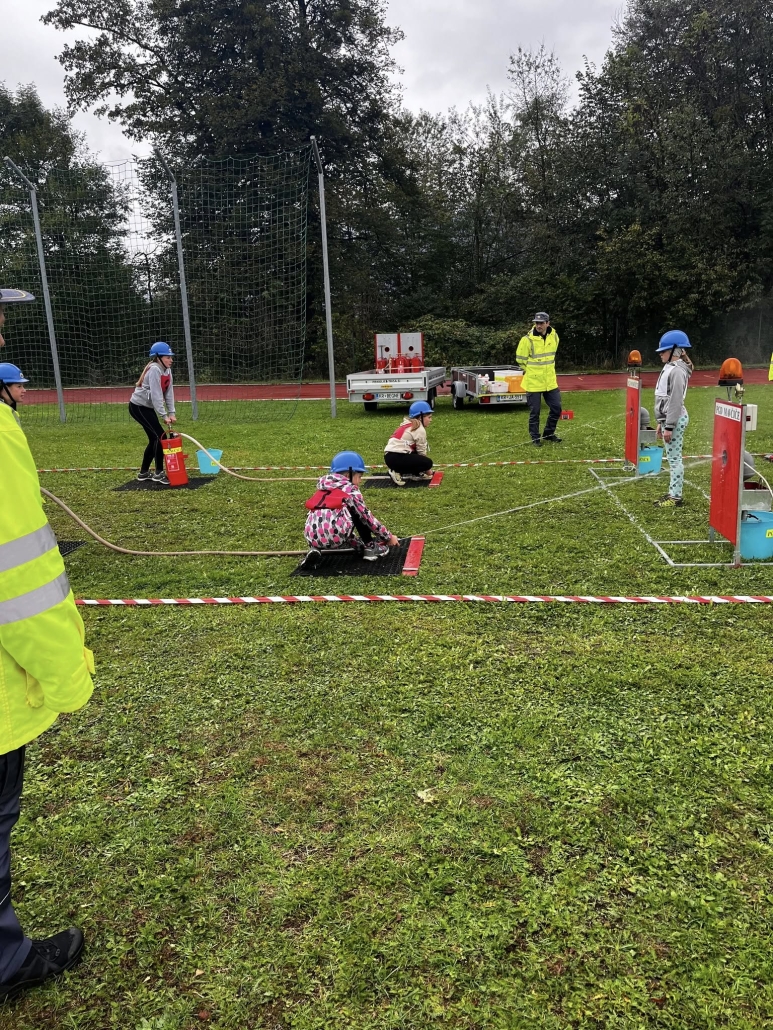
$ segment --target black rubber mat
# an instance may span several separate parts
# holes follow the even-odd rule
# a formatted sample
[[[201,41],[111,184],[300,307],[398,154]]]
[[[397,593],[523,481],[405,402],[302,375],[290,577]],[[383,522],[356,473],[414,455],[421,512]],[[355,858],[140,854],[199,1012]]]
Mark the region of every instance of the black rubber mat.
[[[405,487],[398,487],[387,474],[383,476],[372,476],[364,480],[361,487],[363,489],[393,489],[397,490],[428,487],[432,479],[411,479],[405,476]]]
[[[85,544],[87,541],[58,541],[58,545],[61,555],[65,556],[73,552]]]
[[[144,481],[132,480],[120,486],[114,488],[115,492],[132,491],[162,491],[186,489],[191,490],[204,486],[215,478],[215,476],[201,476],[189,478],[188,483],[184,486],[173,487],[154,482],[151,480]]]
[[[321,552],[319,557],[312,555],[305,558],[293,572],[291,576],[314,577],[360,576],[401,576],[412,537],[401,539],[398,547],[392,547],[387,557],[373,561],[366,561],[353,553]]]

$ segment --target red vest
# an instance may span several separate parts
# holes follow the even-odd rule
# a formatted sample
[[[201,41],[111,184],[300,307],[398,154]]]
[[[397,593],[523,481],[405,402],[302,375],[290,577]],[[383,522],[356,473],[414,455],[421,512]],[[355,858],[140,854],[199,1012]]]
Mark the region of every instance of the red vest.
[[[411,422],[409,421],[400,425],[392,435],[392,438],[401,440],[407,430],[411,428]],[[410,448],[411,452],[416,452],[416,445],[414,441]]]
[[[160,381],[162,391],[165,395],[171,383],[171,374],[167,373],[162,373]]]
[[[328,509],[331,510],[340,510],[344,505],[348,496],[346,492],[338,488],[331,489],[321,489],[316,491],[314,495],[305,502],[305,506],[310,510]]]

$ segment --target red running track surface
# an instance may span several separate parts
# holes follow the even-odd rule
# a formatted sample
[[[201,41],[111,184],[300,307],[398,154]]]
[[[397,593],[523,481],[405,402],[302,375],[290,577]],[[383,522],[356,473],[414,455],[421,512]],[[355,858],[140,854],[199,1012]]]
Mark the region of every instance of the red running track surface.
[[[254,400],[326,400],[330,397],[329,383],[317,383],[291,384],[252,384],[236,385],[207,384],[197,386],[197,399],[203,401]],[[627,374],[622,372],[558,375],[559,387],[565,392],[625,389]],[[103,403],[128,404],[133,387],[85,387],[81,388],[64,388],[65,403]],[[39,390],[32,389],[27,391],[25,398],[26,404],[57,404],[57,396],[53,389]],[[693,373],[689,385],[708,387],[717,385],[718,370],[701,370]],[[743,379],[747,385],[768,383],[768,369],[747,369]],[[642,385],[646,388],[654,387],[658,372],[646,372],[642,373]],[[190,398],[188,386],[175,386],[176,399],[187,402]],[[345,400],[348,396],[343,382],[336,385],[336,398]],[[443,387],[437,392],[448,395],[450,387]]]

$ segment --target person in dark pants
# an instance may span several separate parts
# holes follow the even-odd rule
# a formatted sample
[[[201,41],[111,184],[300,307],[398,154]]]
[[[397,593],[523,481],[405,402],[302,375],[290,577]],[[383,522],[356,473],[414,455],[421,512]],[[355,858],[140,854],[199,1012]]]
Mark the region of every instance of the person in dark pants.
[[[403,420],[387,442],[384,457],[392,481],[399,487],[405,487],[404,474],[424,478],[432,478],[429,474],[434,462],[428,456],[429,449],[426,430],[433,418],[433,410],[427,401],[417,401],[410,406],[407,419]]]
[[[536,312],[532,330],[521,338],[516,353],[518,364],[524,371],[522,389],[526,392],[529,411],[529,432],[533,445],[541,446],[543,440],[552,443],[561,443],[561,438],[554,433],[562,411],[560,391],[558,387],[555,369],[555,359],[559,341],[558,334],[550,324],[548,312]],[[542,397],[548,405],[549,413],[542,438],[540,438],[539,422]]]
[[[30,939],[23,931],[12,905],[10,835],[20,815],[26,747],[53,724],[61,712],[74,712],[88,701],[92,692],[93,655],[84,645],[84,628],[73,597],[55,537],[44,512],[36,467],[16,411],[27,381],[18,367],[5,362],[0,365],[0,466],[3,470],[3,490],[12,503],[0,503],[0,1004],[72,968],[80,959],[84,943],[82,932],[75,926],[44,939]]]
[[[161,438],[164,432],[159,417],[163,420],[167,428],[176,421],[171,367],[173,362],[173,351],[166,342],[156,342],[150,349],[150,359],[138,381],[129,403],[129,415],[142,426],[148,438],[148,444],[145,449],[140,470],[137,476],[138,481],[152,480],[165,485],[169,483],[165,472]],[[155,460],[155,472],[151,473],[150,466]]]

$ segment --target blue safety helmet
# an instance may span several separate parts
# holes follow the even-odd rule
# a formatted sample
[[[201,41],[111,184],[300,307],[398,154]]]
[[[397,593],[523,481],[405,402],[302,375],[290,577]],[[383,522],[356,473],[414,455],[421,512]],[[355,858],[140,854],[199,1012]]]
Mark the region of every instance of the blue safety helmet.
[[[409,408],[408,414],[410,418],[414,419],[426,414],[432,414],[433,410],[429,403],[425,401],[415,401]]]
[[[164,342],[156,342],[151,347],[149,353],[149,357],[171,356],[175,355],[168,343]]]
[[[7,363],[0,363],[0,381],[3,385],[18,384],[23,384],[29,381],[23,374],[16,364]]]
[[[358,472],[362,473],[366,471],[365,463],[363,457],[358,453],[350,450],[340,452],[333,457],[331,464],[331,472],[336,473],[353,473]]]
[[[25,290],[2,288],[0,291],[0,305],[10,303],[19,303],[35,301],[35,296]]]
[[[663,335],[660,340],[656,352],[659,353],[670,350],[677,347],[681,349],[689,349],[691,345],[687,334],[680,330],[670,330]]]

